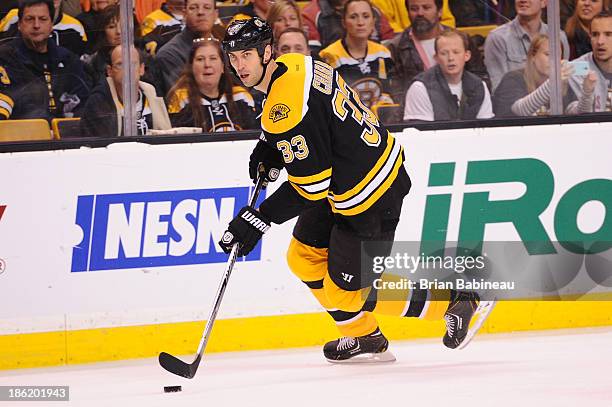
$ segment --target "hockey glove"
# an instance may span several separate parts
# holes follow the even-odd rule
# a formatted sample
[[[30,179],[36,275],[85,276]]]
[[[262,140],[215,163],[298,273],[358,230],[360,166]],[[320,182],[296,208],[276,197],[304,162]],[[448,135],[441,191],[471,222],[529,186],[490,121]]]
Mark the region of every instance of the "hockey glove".
[[[265,182],[275,182],[284,166],[282,155],[278,150],[271,147],[263,140],[259,140],[250,157],[249,166],[249,175],[255,184],[260,173],[265,177]]]
[[[219,244],[225,253],[230,253],[234,244],[239,243],[238,256],[244,256],[251,252],[262,237],[264,233],[268,231],[270,227],[270,222],[256,210],[250,206],[245,206],[240,211],[236,217],[230,222],[227,230],[225,231]]]

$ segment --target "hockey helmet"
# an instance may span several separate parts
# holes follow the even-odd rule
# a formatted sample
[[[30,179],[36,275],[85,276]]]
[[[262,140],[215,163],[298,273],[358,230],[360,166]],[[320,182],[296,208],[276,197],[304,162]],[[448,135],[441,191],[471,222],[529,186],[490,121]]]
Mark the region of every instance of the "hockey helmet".
[[[272,45],[273,39],[273,30],[267,22],[258,17],[254,17],[247,20],[235,20],[228,26],[222,44],[223,48],[226,53],[248,49],[256,48],[260,57],[263,56],[266,45]]]

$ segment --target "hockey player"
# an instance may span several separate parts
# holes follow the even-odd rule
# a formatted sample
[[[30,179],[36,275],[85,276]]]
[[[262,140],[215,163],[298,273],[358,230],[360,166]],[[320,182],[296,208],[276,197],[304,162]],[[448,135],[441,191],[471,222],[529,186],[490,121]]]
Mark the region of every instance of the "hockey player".
[[[381,292],[372,290],[372,281],[380,275],[360,275],[361,243],[365,241],[393,241],[404,197],[412,186],[403,165],[404,157],[403,149],[336,71],[326,64],[301,54],[287,54],[272,60],[272,28],[264,21],[255,17],[249,20],[236,20],[228,26],[223,45],[232,69],[245,86],[267,93],[261,119],[262,135],[250,158],[249,172],[252,179],[273,169],[287,168],[288,179],[256,209],[249,206],[243,207],[232,221],[218,244],[228,253],[234,244],[240,244],[239,256],[249,253],[273,223],[280,224],[299,215],[287,255],[290,268],[306,285],[335,321],[343,337],[324,345],[324,355],[329,362],[358,361],[391,361],[396,359],[387,350],[389,343],[380,330],[373,313],[447,320],[447,330],[443,342],[450,348],[457,348],[467,336],[469,323],[480,301],[475,293],[451,292],[438,293],[436,302],[427,290],[406,290],[403,301],[376,301]]]

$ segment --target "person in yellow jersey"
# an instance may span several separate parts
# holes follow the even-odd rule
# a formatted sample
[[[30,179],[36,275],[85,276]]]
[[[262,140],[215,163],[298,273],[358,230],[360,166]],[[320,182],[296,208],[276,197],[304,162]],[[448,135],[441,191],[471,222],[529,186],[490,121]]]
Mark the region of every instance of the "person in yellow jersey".
[[[141,26],[141,33],[147,52],[152,55],[155,55],[157,49],[162,47],[176,35],[181,32],[185,25],[184,18],[184,12],[185,0],[166,0],[164,4],[158,9],[147,15],[144,20]]]
[[[342,23],[345,29],[345,34],[343,38],[336,41],[318,53],[321,59],[337,70],[350,86],[358,92],[361,99],[367,107],[372,108],[378,104],[392,104],[393,100],[390,95],[391,81],[394,73],[393,62],[390,51],[382,44],[369,40],[370,35],[374,29],[374,20],[375,16],[374,9],[369,0],[348,0],[344,5],[342,13]]]
[[[222,45],[232,69],[245,87],[253,87],[268,94],[261,117],[262,134],[250,158],[249,173],[253,180],[261,174],[271,181],[282,167],[287,169],[288,179],[256,209],[250,206],[244,206],[230,223],[219,244],[226,253],[239,243],[238,255],[247,255],[274,223],[279,225],[299,215],[287,255],[290,269],[303,281],[336,323],[342,337],[327,343],[322,351],[329,362],[382,362],[396,360],[388,350],[389,342],[379,328],[374,313],[430,319],[446,318],[447,330],[443,340],[446,347],[457,348],[468,336],[468,325],[479,304],[477,293],[446,290],[433,297],[428,290],[406,288],[402,301],[378,301],[372,283],[379,275],[360,271],[361,243],[373,241],[392,243],[401,212],[402,202],[412,185],[404,166],[404,153],[400,144],[331,66],[301,54],[287,54],[272,60],[272,29],[264,20],[255,18],[235,21],[228,26]]]

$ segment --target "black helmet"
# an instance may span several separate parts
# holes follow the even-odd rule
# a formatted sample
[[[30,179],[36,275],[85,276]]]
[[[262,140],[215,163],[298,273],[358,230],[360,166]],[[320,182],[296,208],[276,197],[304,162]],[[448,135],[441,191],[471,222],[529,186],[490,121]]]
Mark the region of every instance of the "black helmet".
[[[258,17],[254,17],[247,20],[235,20],[228,26],[222,44],[223,48],[226,53],[248,49],[252,48],[256,48],[260,57],[264,54],[265,45],[272,45],[273,37],[273,30],[267,22]]]

